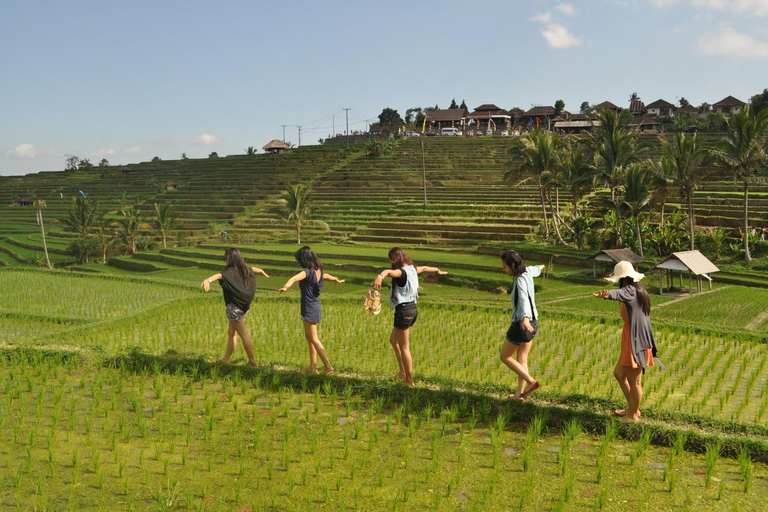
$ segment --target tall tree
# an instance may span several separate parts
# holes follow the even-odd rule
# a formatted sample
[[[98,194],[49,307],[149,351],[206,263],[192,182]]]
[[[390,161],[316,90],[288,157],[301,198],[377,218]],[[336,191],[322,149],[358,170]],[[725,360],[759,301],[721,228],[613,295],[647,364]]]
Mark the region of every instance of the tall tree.
[[[583,114],[591,114],[594,112],[594,108],[592,107],[588,101],[585,101],[581,103],[580,108],[580,113]]]
[[[67,211],[67,217],[63,219],[64,224],[69,228],[76,232],[79,236],[83,254],[80,255],[80,259],[86,262],[88,261],[87,240],[89,234],[96,222],[98,218],[97,210],[98,206],[98,201],[93,201],[80,197],[74,197],[71,205]]]
[[[641,213],[648,209],[652,199],[653,195],[651,174],[642,165],[634,164],[629,167],[625,176],[624,187],[624,196],[621,206],[630,213],[635,222],[635,226],[640,256],[644,256],[640,218]]]
[[[532,181],[537,184],[539,191],[546,238],[550,237],[547,209],[549,189],[549,179],[552,173],[556,172],[559,164],[559,149],[561,140],[558,134],[537,128],[516,139],[517,140],[510,151],[519,163],[516,167],[505,172],[504,177],[505,181],[516,184]]]
[[[117,243],[118,239],[114,230],[114,222],[107,220],[103,215],[97,220],[94,232],[94,239],[96,247],[101,251],[102,259],[102,263],[106,263],[106,255],[110,247],[116,243]]]
[[[42,209],[46,207],[46,202],[40,199],[36,199],[33,204],[36,209],[36,219],[39,226],[41,227],[42,239],[47,267],[50,269],[52,268],[47,247],[44,224],[43,220]]]
[[[768,89],[764,89],[762,93],[752,96],[750,100],[750,104],[751,108],[755,114],[759,114],[761,110],[768,109]]]
[[[286,188],[282,193],[280,199],[281,203],[277,211],[278,215],[285,221],[292,224],[296,228],[297,243],[301,245],[301,227],[308,225],[317,225],[327,229],[328,225],[322,221],[311,220],[312,208],[312,203],[310,190],[306,185],[298,184]]]
[[[146,226],[141,212],[132,207],[130,207],[123,210],[124,218],[118,219],[117,224],[122,228],[125,239],[130,243],[131,252],[136,254],[137,248],[136,242],[141,230],[145,228]]]
[[[698,144],[696,133],[689,137],[684,133],[676,133],[670,138],[664,139],[662,145],[662,165],[668,168],[676,186],[679,190],[682,198],[686,200],[688,213],[690,244],[690,250],[695,250],[695,215],[693,203],[695,192],[699,187],[706,176],[706,169],[703,164],[708,152]]]
[[[160,235],[162,240],[163,248],[167,247],[166,238],[178,225],[179,221],[173,214],[171,210],[171,205],[166,203],[162,205],[154,203],[155,216],[152,220],[152,226]]]
[[[578,214],[579,201],[590,191],[593,186],[594,179],[593,172],[594,168],[590,161],[585,147],[580,139],[566,139],[566,143],[563,145],[560,158],[560,166],[563,186],[571,194],[572,206],[571,215],[575,218]]]
[[[455,98],[453,98],[450,104],[449,109],[455,109],[459,108],[458,104],[456,102]]]
[[[689,102],[685,97],[680,97],[680,98],[678,101],[681,108],[683,108],[691,104]]]
[[[389,108],[384,108],[381,113],[378,117],[380,124],[384,126],[395,126],[403,124],[403,121],[397,110]]]
[[[559,116],[563,111],[565,108],[565,102],[561,99],[557,99],[554,105],[555,112],[554,113],[555,116]]]
[[[611,202],[617,202],[617,193],[624,181],[624,176],[629,165],[636,161],[639,155],[637,147],[637,134],[629,130],[628,125],[631,115],[630,110],[622,110],[617,113],[606,109],[598,112],[595,119],[599,121],[599,125],[594,132],[589,133],[595,156],[595,166],[598,178],[604,181],[611,190]]]
[[[752,258],[749,249],[749,219],[748,215],[749,185],[759,171],[766,168],[768,164],[768,152],[766,148],[768,125],[768,110],[763,110],[758,114],[754,114],[748,105],[738,113],[733,115],[726,121],[728,128],[726,136],[717,143],[713,151],[713,155],[731,174],[735,181],[741,181],[743,185],[744,201],[744,244],[745,262],[750,263]]]
[[[462,108],[465,116],[469,114],[469,110],[467,105],[464,99],[462,99],[462,101],[460,105],[460,108]]]

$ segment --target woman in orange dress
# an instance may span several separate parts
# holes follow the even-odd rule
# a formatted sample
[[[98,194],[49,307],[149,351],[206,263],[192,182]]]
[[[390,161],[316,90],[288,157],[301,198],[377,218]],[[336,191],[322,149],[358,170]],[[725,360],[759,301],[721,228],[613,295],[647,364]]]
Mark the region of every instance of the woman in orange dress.
[[[620,261],[614,268],[613,274],[605,279],[620,285],[618,290],[602,290],[592,295],[602,299],[622,301],[620,313],[624,322],[622,333],[620,357],[614,370],[614,375],[628,403],[628,408],[615,411],[617,415],[630,420],[638,420],[640,416],[639,406],[643,396],[642,379],[646,367],[653,366],[657,351],[650,321],[650,302],[647,291],[639,282],[645,275],[635,271],[630,262]]]

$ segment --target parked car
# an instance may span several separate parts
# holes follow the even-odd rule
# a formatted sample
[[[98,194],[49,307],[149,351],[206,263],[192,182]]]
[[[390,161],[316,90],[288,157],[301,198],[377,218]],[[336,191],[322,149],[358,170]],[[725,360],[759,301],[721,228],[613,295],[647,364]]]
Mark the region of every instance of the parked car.
[[[429,131],[428,131],[424,133],[424,136],[429,137],[436,137],[437,135],[437,133]]]
[[[405,134],[406,137],[418,137],[421,135],[417,132],[413,131],[409,131],[405,132]]]
[[[441,131],[442,136],[459,136],[462,134],[461,133],[458,128],[452,127],[443,127]]]
[[[509,134],[508,130],[502,130],[501,132],[501,136],[509,136]]]

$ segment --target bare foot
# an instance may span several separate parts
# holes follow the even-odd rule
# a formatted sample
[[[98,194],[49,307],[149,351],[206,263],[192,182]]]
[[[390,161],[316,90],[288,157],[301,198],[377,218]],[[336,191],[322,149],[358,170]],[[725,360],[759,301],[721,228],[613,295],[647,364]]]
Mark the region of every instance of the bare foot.
[[[389,377],[388,380],[393,381],[403,381],[406,379],[405,378],[404,374],[400,373],[396,374],[394,374]]]
[[[303,374],[317,374],[319,373],[316,367],[311,366],[309,367],[301,370],[302,375]]]
[[[515,393],[512,393],[507,396],[507,399],[514,400],[521,402],[525,402],[525,398],[519,396]]]
[[[640,419],[640,415],[639,414],[636,416],[631,416],[627,414],[628,415],[620,416],[620,418],[621,420],[626,421],[637,421]]]
[[[259,366],[257,362],[255,361],[251,361],[247,364],[252,367],[254,368],[258,368]]]
[[[326,376],[327,375],[333,374],[334,370],[334,368],[332,367],[329,368],[325,368],[324,372],[325,372]]]
[[[623,417],[627,415],[627,410],[625,409],[618,409],[614,411],[614,414],[618,416]],[[638,415],[637,413],[638,418],[642,415],[641,411],[638,411]]]

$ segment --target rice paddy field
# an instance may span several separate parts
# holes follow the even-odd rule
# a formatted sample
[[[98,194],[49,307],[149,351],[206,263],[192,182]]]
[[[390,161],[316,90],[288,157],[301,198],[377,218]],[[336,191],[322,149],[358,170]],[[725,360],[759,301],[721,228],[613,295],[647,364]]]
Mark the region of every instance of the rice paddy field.
[[[450,275],[421,281],[418,320],[410,332],[416,385],[412,389],[386,380],[397,367],[388,341],[393,318],[387,307],[379,316],[366,313],[362,304],[367,285],[386,262],[386,248],[327,245],[316,247],[330,272],[348,282],[325,284],[320,336],[336,369],[332,376],[300,374],[308,359],[299,312],[298,289],[279,295],[277,290],[296,269],[291,246],[243,246],[247,262],[269,271],[271,278],[257,278],[257,297],[246,320],[260,368],[249,368],[239,345],[229,366],[215,362],[224,354],[227,319],[218,285],[205,295],[199,281],[221,268],[221,246],[169,250],[129,259],[158,265],[152,273],[110,265],[92,265],[87,272],[47,271],[23,267],[0,268],[0,433],[0,508],[24,510],[677,510],[763,510],[768,485],[767,290],[719,283],[705,293],[656,295],[649,275],[654,329],[666,371],[651,367],[644,377],[643,421],[629,424],[611,416],[624,399],[611,374],[618,355],[621,326],[617,303],[590,296],[605,284],[582,269],[557,264],[536,282],[541,328],[530,355],[531,372],[543,386],[523,405],[505,399],[518,380],[497,357],[509,322],[510,297],[487,290],[510,284],[498,268],[497,256],[415,248],[408,252],[421,264],[440,265]]]

